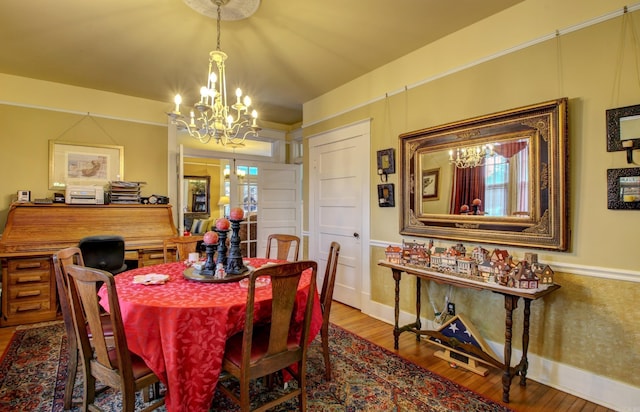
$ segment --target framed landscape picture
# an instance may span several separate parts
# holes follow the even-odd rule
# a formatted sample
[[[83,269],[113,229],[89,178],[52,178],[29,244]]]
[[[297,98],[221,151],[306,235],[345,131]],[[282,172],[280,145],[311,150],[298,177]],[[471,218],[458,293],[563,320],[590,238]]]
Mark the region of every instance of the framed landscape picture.
[[[123,146],[62,142],[51,140],[49,144],[49,188],[53,190],[60,189],[65,189],[67,185],[96,185],[103,186],[112,181],[123,180]]]

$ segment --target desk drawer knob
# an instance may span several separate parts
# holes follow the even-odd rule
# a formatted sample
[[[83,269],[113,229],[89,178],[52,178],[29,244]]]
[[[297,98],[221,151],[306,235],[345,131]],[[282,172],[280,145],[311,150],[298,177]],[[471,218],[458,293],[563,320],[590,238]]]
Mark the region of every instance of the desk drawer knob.
[[[16,297],[19,298],[31,297],[35,296],[39,296],[41,295],[41,291],[37,290],[29,290],[27,291],[21,291],[17,293]]]
[[[17,283],[24,283],[41,282],[43,281],[42,277],[39,275],[34,275],[32,276],[21,276],[17,279]]]
[[[35,311],[38,310],[42,309],[42,307],[41,303],[33,303],[35,304],[27,305],[21,305],[17,307],[17,312]]]
[[[41,262],[37,261],[33,261],[29,262],[23,262],[19,263],[16,265],[16,269],[20,270],[25,269],[29,269],[40,268],[41,266]]]

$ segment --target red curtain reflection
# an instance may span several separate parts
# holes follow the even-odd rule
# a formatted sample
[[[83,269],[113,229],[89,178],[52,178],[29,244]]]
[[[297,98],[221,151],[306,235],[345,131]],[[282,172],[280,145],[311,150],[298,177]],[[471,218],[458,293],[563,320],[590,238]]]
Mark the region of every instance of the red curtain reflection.
[[[454,176],[454,183],[452,186],[452,200],[450,214],[459,214],[463,205],[467,205],[470,211],[472,210],[472,203],[475,198],[483,200],[485,188],[485,167],[481,166],[468,168],[455,168]]]
[[[499,155],[505,158],[505,159],[509,159],[513,157],[513,156],[527,147],[528,143],[527,141],[518,141],[514,142],[504,143],[494,146],[494,152]]]

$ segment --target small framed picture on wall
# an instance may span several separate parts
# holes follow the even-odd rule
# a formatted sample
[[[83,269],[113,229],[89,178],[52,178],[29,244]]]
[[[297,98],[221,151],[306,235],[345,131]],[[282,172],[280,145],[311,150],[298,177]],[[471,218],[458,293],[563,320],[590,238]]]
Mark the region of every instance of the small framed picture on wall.
[[[394,184],[378,184],[378,189],[379,207],[395,207],[394,192]]]

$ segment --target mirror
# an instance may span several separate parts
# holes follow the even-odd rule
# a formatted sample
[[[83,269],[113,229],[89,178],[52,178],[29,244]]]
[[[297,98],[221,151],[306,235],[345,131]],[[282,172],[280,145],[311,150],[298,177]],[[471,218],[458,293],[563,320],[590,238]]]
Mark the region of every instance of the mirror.
[[[613,109],[606,110],[607,128],[607,152],[622,151],[626,151],[626,159],[628,164],[633,164],[633,150],[640,149],[640,105],[636,105]]]
[[[407,133],[400,135],[401,234],[459,241],[489,243],[555,250],[568,250],[567,192],[567,98],[552,101]]]
[[[640,149],[640,105],[634,105],[620,108],[610,109],[606,111],[607,127],[607,152],[620,151],[628,149]],[[625,146],[624,141],[629,141],[628,146]]]
[[[184,186],[185,194],[184,196],[186,207],[185,213],[194,213],[206,215],[209,215],[210,211],[210,176],[184,176]]]

